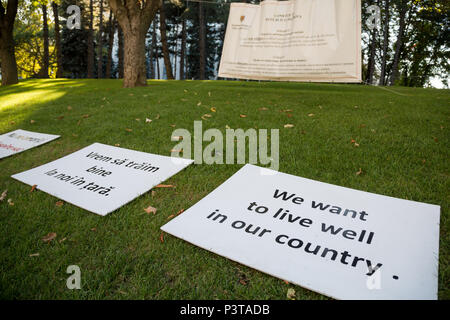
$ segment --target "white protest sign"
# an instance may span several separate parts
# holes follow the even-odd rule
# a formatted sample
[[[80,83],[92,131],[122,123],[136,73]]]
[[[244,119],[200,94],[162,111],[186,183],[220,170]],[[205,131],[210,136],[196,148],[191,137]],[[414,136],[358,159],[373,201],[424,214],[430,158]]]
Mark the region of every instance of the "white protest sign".
[[[19,153],[26,150],[46,143],[60,137],[59,135],[46,134],[34,132],[19,129],[14,131],[0,135],[0,159],[6,157]]]
[[[103,216],[115,210],[141,195],[191,164],[193,160],[174,158],[115,147],[99,143],[95,143],[91,145],[64,157],[27,171],[13,175],[13,178],[30,185],[37,185],[37,188],[65,201],[87,210]]]
[[[264,1],[259,5],[240,3],[232,3],[230,11],[219,70],[219,77],[264,80],[330,82],[361,82],[361,0],[293,0],[291,1]]]
[[[215,190],[189,209],[163,226],[162,230],[200,247],[263,272],[328,296],[341,299],[437,299],[440,206],[405,200],[364,192],[281,173],[269,175],[265,173],[266,169],[251,165],[246,165]]]

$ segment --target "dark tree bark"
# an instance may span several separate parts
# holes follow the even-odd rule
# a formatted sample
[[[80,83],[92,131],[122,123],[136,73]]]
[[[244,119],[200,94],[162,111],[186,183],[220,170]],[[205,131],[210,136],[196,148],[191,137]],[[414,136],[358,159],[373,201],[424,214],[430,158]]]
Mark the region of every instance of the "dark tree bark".
[[[162,0],[129,0],[125,1],[119,0],[109,0],[110,5],[116,18],[122,29],[124,36],[124,79],[123,86],[127,87],[146,86],[145,56],[145,42],[146,34],[153,19],[157,11],[161,5]]]
[[[105,77],[109,79],[111,77],[112,55],[112,51],[114,43],[115,25],[115,21],[113,18],[113,14],[111,10],[110,11],[108,26],[108,46],[107,61],[105,73]]]
[[[401,51],[403,44],[404,31],[406,22],[407,0],[403,0],[400,2],[399,29],[395,46],[395,51],[390,80],[390,85],[394,85],[397,80],[398,80],[399,76],[399,66]]]
[[[103,76],[103,0],[100,0],[100,10],[99,14],[100,16],[99,25],[98,40],[97,44],[98,48],[97,47],[98,51],[97,55],[98,57],[97,70],[97,75],[98,79],[102,78]]]
[[[43,53],[42,64],[41,69],[39,73],[40,78],[49,78],[48,70],[49,68],[49,37],[48,24],[47,11],[47,7],[46,5],[42,5],[41,7],[43,15],[43,48],[44,52]]]
[[[154,65],[155,53],[155,49],[157,44],[156,39],[156,21],[154,18],[153,22],[152,33],[152,39],[150,52],[149,56],[150,60],[150,77],[151,79],[155,79],[155,70]]]
[[[119,24],[117,22],[118,36],[118,77],[119,79],[123,79],[124,75],[124,48],[123,33],[121,28]]]
[[[18,0],[8,0],[5,8],[2,2],[0,2],[0,63],[2,78],[2,85],[9,85],[18,83],[17,63],[16,63],[14,46],[13,29],[15,18],[17,14]]]
[[[390,4],[390,0],[385,0],[385,6],[384,10],[385,16],[384,22],[383,43],[383,52],[381,65],[380,78],[379,84],[383,86],[386,82],[386,73],[387,57],[388,53],[389,35],[389,24],[390,14],[389,10]]]
[[[62,78],[63,76],[63,72],[62,53],[60,35],[59,16],[58,11],[58,7],[57,3],[53,2],[52,1],[53,16],[54,14],[55,24],[55,43],[56,57],[57,67],[56,78]]]
[[[198,5],[199,27],[199,77],[200,81],[205,79],[206,71],[206,27],[204,13],[203,3],[199,2]]]
[[[169,50],[167,42],[166,18],[165,15],[164,4],[162,4],[160,8],[160,30],[162,47],[164,64],[165,64],[166,74],[168,80],[173,80],[174,78],[173,76]]]
[[[87,71],[87,77],[90,78],[94,78],[94,50],[93,29],[93,0],[90,0],[89,4],[90,16],[89,21],[88,42],[88,52]]]
[[[185,64],[186,45],[186,22],[184,17],[183,15],[182,22],[182,28],[181,43],[180,62],[180,80],[184,80],[185,78],[185,73],[184,71],[185,67],[184,62]]]

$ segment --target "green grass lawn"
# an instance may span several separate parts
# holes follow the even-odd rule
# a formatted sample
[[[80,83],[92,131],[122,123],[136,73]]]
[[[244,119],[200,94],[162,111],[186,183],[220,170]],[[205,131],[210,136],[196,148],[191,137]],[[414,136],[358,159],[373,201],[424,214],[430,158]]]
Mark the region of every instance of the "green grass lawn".
[[[217,187],[243,165],[192,165],[166,181],[177,188],[157,189],[154,195],[149,192],[105,217],[98,216],[67,203],[59,207],[54,204],[59,200],[41,191],[30,192],[29,186],[12,179],[11,175],[49,162],[96,142],[168,156],[176,143],[169,140],[175,127],[193,130],[193,122],[208,113],[213,116],[203,121],[203,128],[257,128],[280,128],[280,171],[299,176],[369,192],[434,204],[441,205],[439,277],[439,299],[450,299],[449,172],[450,90],[366,87],[358,85],[207,81],[150,81],[146,88],[123,89],[119,80],[28,80],[16,85],[0,88],[0,134],[19,129],[62,135],[60,139],[0,161],[0,193],[5,189],[15,205],[0,201],[0,299],[285,299],[288,288],[295,288],[297,299],[322,299],[326,297],[238,264],[166,234],[162,243],[160,227],[168,221],[168,217],[190,207]],[[66,289],[66,267],[77,264],[81,268],[82,290]],[[57,239],[45,244],[41,239],[50,232],[56,232]],[[148,214],[142,209],[150,205],[158,209],[156,215]],[[294,128],[284,128],[284,124],[293,124]],[[151,123],[145,123],[146,118],[154,119]],[[350,143],[353,138],[360,146]]]

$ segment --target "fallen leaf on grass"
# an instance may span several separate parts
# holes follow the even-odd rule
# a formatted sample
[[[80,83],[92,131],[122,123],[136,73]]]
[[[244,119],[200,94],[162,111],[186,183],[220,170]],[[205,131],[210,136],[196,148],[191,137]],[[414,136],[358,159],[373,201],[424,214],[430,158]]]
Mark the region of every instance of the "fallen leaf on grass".
[[[183,209],[179,210],[176,214],[173,214],[167,217],[169,218],[166,219],[171,219],[176,216],[177,216],[185,211],[183,210],[185,209]]]
[[[284,280],[283,281],[284,283],[288,285],[290,284],[288,281]]]
[[[248,284],[248,281],[244,280],[245,279],[241,279],[239,280],[240,284],[241,284],[245,286]]]
[[[60,200],[55,203],[55,204],[57,207],[61,207],[64,203],[64,202]]]
[[[162,232],[161,231],[160,238],[161,243],[164,243],[164,233]]]
[[[0,197],[0,201],[2,201],[6,198],[7,194],[7,190],[3,191],[3,192]]]
[[[287,291],[287,295],[286,295],[288,299],[293,300],[295,300],[296,294],[294,289],[293,288],[289,288]]]
[[[292,124],[286,124],[285,123],[284,128],[292,128],[295,126]]]
[[[117,147],[119,147],[121,145],[117,143],[117,144],[114,145]]]
[[[171,136],[171,141],[179,141],[183,140],[183,137],[181,136],[173,136],[172,138]]]
[[[248,116],[244,114],[240,114],[241,119],[242,118],[246,118]]]
[[[37,185],[35,185],[37,184],[33,185],[30,191],[30,193],[34,191],[36,189]]]
[[[362,174],[362,170],[361,167],[357,173],[356,171],[356,175],[361,175]]]
[[[160,118],[160,114],[157,114],[155,118],[155,120],[161,119]]]
[[[81,117],[83,118],[88,118],[91,116],[88,114],[86,114]]]
[[[11,121],[10,124],[13,125],[15,124],[15,121]]]
[[[311,113],[307,115],[310,117],[312,117],[316,114]]]
[[[212,107],[210,108],[211,112],[216,112],[216,108],[214,107]]]
[[[65,237],[63,238],[60,240],[59,239],[59,243],[60,243],[64,242],[67,238]]]
[[[154,187],[156,188],[176,188],[176,186],[172,185],[158,184],[158,185]]]
[[[175,128],[176,126],[176,124],[170,124],[170,127]]]
[[[52,240],[56,238],[57,234],[53,232],[50,232],[52,233],[48,233],[46,236],[45,235],[42,239],[43,242],[47,242],[48,243],[52,241]]]
[[[151,213],[156,214],[157,210],[157,209],[151,206],[148,207],[143,210],[148,214],[149,214]]]
[[[152,120],[148,118],[146,118],[145,122],[148,123],[152,122]]]
[[[264,107],[257,109],[260,111],[265,111],[270,110],[268,108]]]
[[[14,203],[10,197],[7,201],[10,206],[14,206]]]
[[[124,129],[128,132],[132,132],[132,129],[128,128]]]
[[[199,102],[198,101],[197,106],[201,106],[202,102]]]
[[[151,197],[153,197],[157,194],[156,193],[153,189],[151,192]]]
[[[30,120],[30,123],[33,124],[35,123],[35,120]]]
[[[39,256],[39,253],[34,253],[29,255],[30,257],[34,257]]]

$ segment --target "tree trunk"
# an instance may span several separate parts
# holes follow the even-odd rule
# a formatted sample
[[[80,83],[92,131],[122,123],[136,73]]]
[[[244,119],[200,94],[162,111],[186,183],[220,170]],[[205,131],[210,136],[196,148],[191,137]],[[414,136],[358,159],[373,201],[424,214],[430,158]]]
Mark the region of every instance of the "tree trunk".
[[[155,56],[156,38],[156,22],[154,18],[153,22],[152,33],[152,38],[150,54],[149,56],[150,60],[150,77],[151,79],[155,79],[155,75],[154,60]]]
[[[93,78],[94,76],[94,51],[93,30],[93,0],[90,0],[89,4],[90,16],[89,20],[88,41],[88,51],[87,72],[87,77],[89,78]]]
[[[204,80],[206,75],[206,24],[205,26],[204,12],[203,5],[200,1],[198,4],[199,26],[199,78],[200,80]]]
[[[154,17],[161,4],[162,0],[132,1],[121,2],[123,0],[109,0],[111,7],[115,16],[123,31],[124,37],[124,78],[123,87],[146,86],[145,58],[145,41],[147,32]]]
[[[402,0],[400,3],[399,29],[397,39],[395,46],[395,51],[393,63],[390,80],[390,85],[394,85],[397,80],[398,80],[399,76],[399,66],[401,50],[403,45],[403,41],[406,18],[407,6],[407,0]]]
[[[47,13],[47,9],[46,5],[42,5],[41,8],[42,8],[43,18],[43,49],[44,49],[41,69],[39,73],[41,78],[49,78],[48,69],[49,71],[49,39],[48,24]]]
[[[18,83],[17,65],[15,57],[15,52],[13,34],[13,28],[16,15],[17,14],[18,0],[8,0],[6,9],[3,7],[3,3],[0,3],[0,63],[2,79],[2,85],[9,85]]]
[[[112,51],[114,43],[115,25],[115,21],[113,18],[113,14],[111,10],[110,9],[109,21],[108,25],[109,29],[108,36],[108,48],[107,59],[106,72],[105,77],[109,79],[111,76],[112,55]]]
[[[384,30],[383,39],[384,37],[383,44],[383,53],[381,67],[380,78],[379,85],[384,86],[386,82],[386,68],[388,51],[389,37],[389,23],[390,15],[389,10],[390,4],[390,0],[385,0],[385,11]]]
[[[186,45],[186,22],[184,17],[183,15],[182,22],[182,36],[181,43],[180,62],[180,80],[184,80],[185,79],[185,75],[184,71],[185,67],[184,65],[185,61]]]
[[[123,33],[122,29],[118,23],[118,25],[118,72],[118,77],[119,79],[123,79],[124,75],[124,46]]]
[[[56,78],[62,78],[63,76],[62,52],[61,46],[60,35],[59,16],[58,11],[58,7],[57,3],[53,2],[52,1],[53,16],[54,14],[55,23],[54,21],[55,27],[55,43],[56,57],[57,67]]]
[[[178,60],[177,62],[178,52],[178,29],[179,25],[177,21],[175,31],[175,42],[174,59],[174,64],[173,62],[174,69],[173,74],[175,80],[177,77],[177,68]]]
[[[128,34],[124,33],[124,87],[146,86],[145,58],[145,33],[132,33]]]
[[[97,70],[97,75],[98,79],[102,78],[103,76],[103,34],[103,0],[100,0],[100,13],[99,11],[100,19],[99,23],[98,42],[97,41],[98,49],[97,57],[98,59]]]
[[[171,63],[170,59],[170,55],[167,42],[166,27],[166,20],[165,15],[164,4],[162,4],[160,8],[160,30],[162,47],[164,63],[165,64],[166,74],[168,80],[173,80],[174,78],[173,76]]]
[[[161,79],[160,72],[159,54],[158,46],[156,46],[155,49],[156,62],[157,72],[157,79]]]

